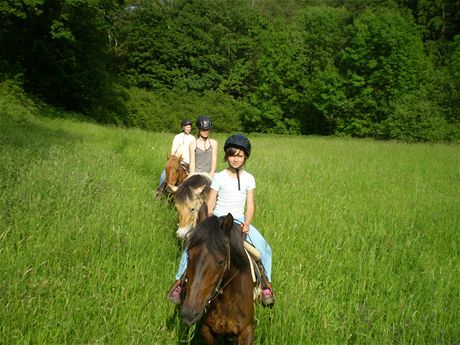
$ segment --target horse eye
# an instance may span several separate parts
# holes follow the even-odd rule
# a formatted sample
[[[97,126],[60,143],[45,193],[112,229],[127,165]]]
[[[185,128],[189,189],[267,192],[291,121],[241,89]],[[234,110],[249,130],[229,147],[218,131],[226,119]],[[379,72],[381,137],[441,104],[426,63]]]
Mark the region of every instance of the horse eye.
[[[217,262],[216,266],[219,268],[223,266],[224,264],[224,260],[221,260]]]
[[[190,210],[191,212],[195,211],[195,208],[191,208]]]

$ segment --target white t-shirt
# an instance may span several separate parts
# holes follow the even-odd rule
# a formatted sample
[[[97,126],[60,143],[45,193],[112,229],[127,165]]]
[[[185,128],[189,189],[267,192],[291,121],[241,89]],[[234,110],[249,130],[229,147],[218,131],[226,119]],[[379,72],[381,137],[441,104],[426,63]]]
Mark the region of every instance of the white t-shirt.
[[[191,134],[187,134],[183,132],[175,136],[172,144],[171,153],[175,155],[176,156],[182,155],[182,159],[185,163],[189,164],[190,162],[190,153],[189,148],[190,144],[196,141],[196,138]]]
[[[240,190],[238,190],[238,181],[236,177],[231,177],[227,171],[227,169],[215,174],[215,175],[211,185],[211,189],[216,190],[218,194],[215,207],[213,213],[217,216],[224,216],[231,212],[234,218],[243,217],[245,209],[247,192],[249,190],[255,189],[256,185],[254,176],[244,170],[240,174]]]

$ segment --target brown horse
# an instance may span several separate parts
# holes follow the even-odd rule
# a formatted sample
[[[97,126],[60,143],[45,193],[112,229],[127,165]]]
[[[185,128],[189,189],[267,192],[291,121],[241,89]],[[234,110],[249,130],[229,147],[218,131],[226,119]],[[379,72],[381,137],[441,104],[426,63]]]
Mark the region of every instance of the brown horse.
[[[162,192],[166,191],[170,194],[172,194],[176,191],[178,186],[187,178],[187,172],[184,166],[181,161],[181,156],[177,156],[170,154],[168,154],[167,160],[165,168],[166,174],[166,180],[164,186],[162,186]]]
[[[199,223],[189,239],[188,246],[188,253],[189,259],[185,276],[185,296],[181,310],[183,322],[189,326],[200,321],[200,334],[207,344],[216,344],[219,337],[234,337],[236,345],[248,345],[253,343],[254,321],[253,281],[251,275],[248,257],[243,248],[243,239],[240,227],[234,224],[232,214],[223,217],[212,216]]]
[[[179,222],[179,227],[176,233],[177,237],[183,240],[196,224],[198,217],[198,212],[205,201],[207,200],[210,189],[211,181],[211,175],[204,173],[200,173],[198,174],[194,174],[189,176],[177,189],[174,196],[175,206],[178,212]]]

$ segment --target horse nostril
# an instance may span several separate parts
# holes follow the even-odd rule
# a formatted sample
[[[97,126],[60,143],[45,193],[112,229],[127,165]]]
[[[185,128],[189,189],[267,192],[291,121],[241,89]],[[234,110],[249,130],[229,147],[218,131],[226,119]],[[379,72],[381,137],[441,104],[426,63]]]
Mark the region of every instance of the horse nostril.
[[[200,317],[199,316],[199,312],[198,312],[192,308],[190,308],[183,306],[181,313],[183,322],[188,326],[190,326],[195,323],[199,321]]]

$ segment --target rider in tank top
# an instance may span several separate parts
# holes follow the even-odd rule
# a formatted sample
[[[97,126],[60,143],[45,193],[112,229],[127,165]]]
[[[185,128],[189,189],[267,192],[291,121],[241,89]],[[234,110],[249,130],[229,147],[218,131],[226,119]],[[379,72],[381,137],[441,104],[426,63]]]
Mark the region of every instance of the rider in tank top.
[[[208,116],[204,115],[198,118],[196,124],[198,128],[198,135],[195,143],[190,144],[190,174],[197,173],[208,173],[212,175],[215,173],[217,165],[217,155],[218,145],[216,140],[209,138],[209,133],[212,128],[212,124],[211,120]]]

